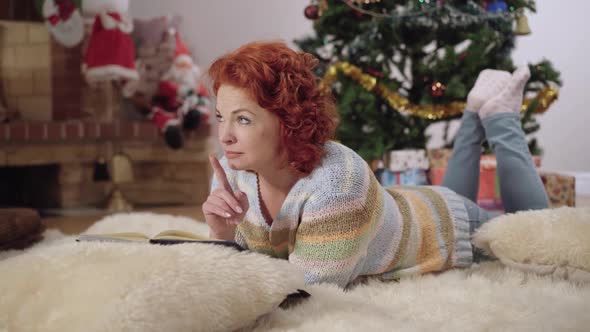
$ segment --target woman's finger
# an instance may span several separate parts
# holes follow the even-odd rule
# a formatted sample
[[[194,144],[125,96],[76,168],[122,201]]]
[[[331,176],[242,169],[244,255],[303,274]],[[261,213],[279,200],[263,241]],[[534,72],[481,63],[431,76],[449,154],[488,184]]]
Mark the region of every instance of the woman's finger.
[[[221,186],[223,188],[231,192],[233,190],[232,189],[227,178],[227,176],[223,168],[219,162],[219,160],[213,155],[209,155],[209,160],[212,167],[214,171],[215,175]]]
[[[208,198],[208,202],[223,210],[225,212],[224,213],[223,217],[228,218],[232,217],[236,214],[223,198],[215,196],[211,196]]]
[[[225,219],[226,218],[230,218],[231,216],[227,211],[220,207],[208,201],[203,204],[203,210],[204,214],[214,215]]]
[[[236,198],[232,193],[225,190],[217,190],[212,193],[212,196],[220,197],[222,199],[226,202],[231,209],[237,213],[243,213],[243,208],[241,203]]]

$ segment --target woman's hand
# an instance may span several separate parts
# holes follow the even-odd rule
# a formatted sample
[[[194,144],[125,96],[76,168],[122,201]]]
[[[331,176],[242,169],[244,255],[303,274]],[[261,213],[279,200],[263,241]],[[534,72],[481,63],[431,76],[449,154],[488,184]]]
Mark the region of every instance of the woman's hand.
[[[216,239],[229,240],[233,240],[236,226],[242,221],[249,207],[248,200],[246,194],[241,191],[233,191],[227,179],[226,173],[216,157],[210,155],[209,159],[220,186],[211,192],[203,206],[203,210],[206,221],[210,228],[210,237]]]

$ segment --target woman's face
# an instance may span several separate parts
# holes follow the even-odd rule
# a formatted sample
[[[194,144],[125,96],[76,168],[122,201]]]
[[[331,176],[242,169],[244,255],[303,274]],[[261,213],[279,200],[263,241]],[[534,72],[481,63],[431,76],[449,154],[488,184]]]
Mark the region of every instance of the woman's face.
[[[217,94],[217,107],[216,114],[219,124],[219,139],[230,167],[236,170],[248,170],[258,172],[262,169],[279,165],[281,161],[280,144],[280,122],[277,116],[259,106],[255,100],[249,96],[246,90],[229,85],[221,85]]]

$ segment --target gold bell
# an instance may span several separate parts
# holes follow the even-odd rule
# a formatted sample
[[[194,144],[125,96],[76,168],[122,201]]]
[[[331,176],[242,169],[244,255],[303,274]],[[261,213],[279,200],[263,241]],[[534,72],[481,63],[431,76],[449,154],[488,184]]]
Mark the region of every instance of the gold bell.
[[[113,189],[107,203],[107,209],[111,212],[120,212],[133,210],[133,206],[121,191],[120,185],[123,184],[133,182],[134,179],[133,168],[131,160],[126,154],[118,153],[112,158],[112,171],[110,172],[112,175]]]
[[[528,23],[528,19],[526,15],[522,12],[517,15],[517,18],[515,30],[515,34],[520,35],[526,35],[531,34],[531,30]]]

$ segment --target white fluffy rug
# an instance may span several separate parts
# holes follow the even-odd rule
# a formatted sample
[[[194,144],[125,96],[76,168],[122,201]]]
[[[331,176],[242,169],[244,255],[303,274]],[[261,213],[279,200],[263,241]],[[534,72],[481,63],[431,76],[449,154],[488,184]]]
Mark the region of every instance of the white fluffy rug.
[[[260,331],[426,331],[590,331],[590,285],[577,285],[571,282],[528,274],[505,267],[497,262],[489,262],[463,270],[455,270],[436,275],[432,274],[400,281],[383,283],[375,280],[346,292],[330,285],[319,285],[306,288],[313,295],[310,299],[297,306],[285,310],[281,309],[276,310],[258,320],[251,330]],[[142,213],[111,216],[94,225],[88,232],[95,233],[138,231],[151,235],[170,228],[187,230],[206,235],[207,226],[187,218]],[[66,237],[54,231],[47,233],[47,239],[31,250],[48,246],[53,246],[73,241],[73,237]],[[3,268],[2,260],[10,256],[23,255],[22,251],[0,253],[0,276]]]

